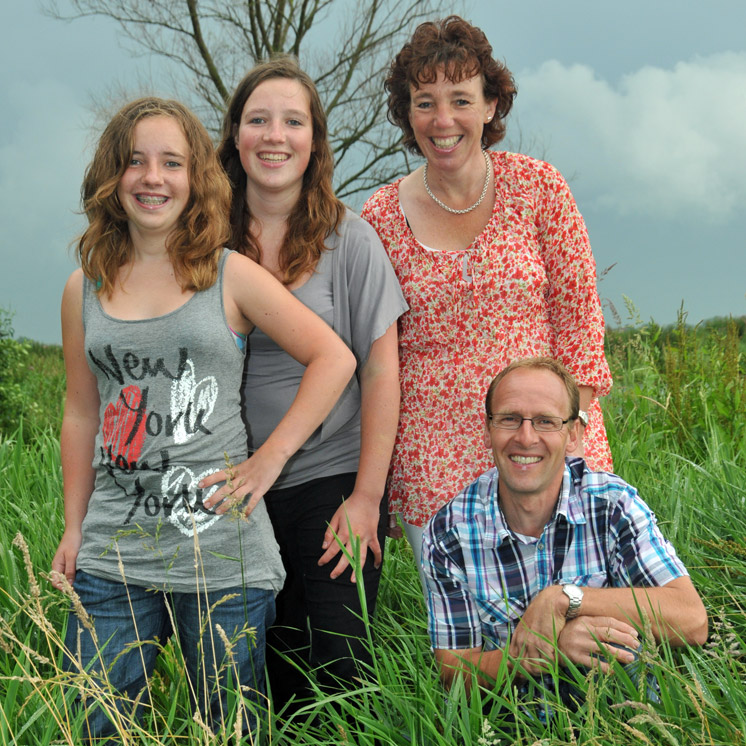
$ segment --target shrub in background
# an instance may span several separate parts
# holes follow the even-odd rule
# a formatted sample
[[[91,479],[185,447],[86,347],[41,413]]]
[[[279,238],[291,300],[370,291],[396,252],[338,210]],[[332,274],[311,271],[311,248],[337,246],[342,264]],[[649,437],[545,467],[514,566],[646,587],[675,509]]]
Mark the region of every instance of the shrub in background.
[[[741,415],[746,409],[746,317],[706,320],[694,326],[687,324],[687,313],[680,308],[676,325],[661,327],[654,322],[643,323],[630,305],[631,325],[621,329],[607,329],[606,340],[607,356],[614,379],[614,388],[604,404],[607,410],[633,419],[650,445],[660,446],[664,440],[673,452],[700,465],[706,463],[712,455],[709,451],[710,437],[714,432],[721,441],[732,445],[735,452],[746,452],[746,421]],[[639,440],[626,437],[620,445],[623,451],[629,444],[642,453]],[[612,448],[616,460],[617,451]]]
[[[0,308],[0,436],[12,437],[22,422],[28,444],[35,441],[50,428],[54,434],[59,435],[63,408],[65,384],[64,365],[61,346],[57,345],[48,345],[32,341],[14,339],[13,315],[8,309]]]
[[[22,386],[23,375],[29,352],[30,345],[26,342],[15,340],[13,336],[12,315],[9,310],[0,307],[0,433],[9,434],[16,430],[25,409],[33,407],[33,403],[26,400]]]

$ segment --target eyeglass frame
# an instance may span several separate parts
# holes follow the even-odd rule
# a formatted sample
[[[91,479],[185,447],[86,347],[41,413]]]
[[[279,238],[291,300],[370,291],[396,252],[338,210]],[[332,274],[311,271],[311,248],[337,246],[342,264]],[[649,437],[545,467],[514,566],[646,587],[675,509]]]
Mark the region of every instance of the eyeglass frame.
[[[530,421],[535,432],[549,433],[550,432],[560,432],[563,426],[570,422],[577,420],[577,416],[571,416],[564,420],[560,416],[544,415],[540,415],[533,417],[523,417],[515,413],[505,412],[499,413],[489,413],[488,418],[490,423],[490,427],[511,431],[516,431],[520,430],[524,421]],[[493,423],[493,418],[499,416],[510,416],[520,420],[515,428],[502,425],[497,425]],[[560,422],[559,426],[554,429],[546,430],[537,429],[535,421],[538,419],[550,419]]]

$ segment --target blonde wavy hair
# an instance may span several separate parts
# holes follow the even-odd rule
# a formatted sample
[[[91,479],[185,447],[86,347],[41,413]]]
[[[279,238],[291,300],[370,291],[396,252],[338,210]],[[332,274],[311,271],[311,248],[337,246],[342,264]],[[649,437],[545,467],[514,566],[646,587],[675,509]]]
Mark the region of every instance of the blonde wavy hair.
[[[299,82],[308,92],[313,129],[313,146],[308,166],[304,174],[300,197],[288,218],[287,230],[278,258],[284,284],[289,285],[305,273],[314,269],[325,248],[325,238],[337,230],[345,212],[344,204],[335,196],[332,185],[333,157],[329,142],[326,116],[317,90],[311,78],[300,68],[296,59],[289,55],[280,55],[255,66],[238,85],[229,103],[224,119],[218,155],[231,183],[233,191],[230,215],[231,229],[230,247],[260,263],[262,258],[261,248],[249,229],[252,215],[246,199],[247,178],[235,142],[236,135],[246,101],[261,83],[277,78],[290,79]]]
[[[111,295],[119,268],[131,260],[132,248],[127,216],[117,196],[118,185],[131,160],[134,146],[134,130],[138,122],[148,117],[163,116],[173,118],[182,129],[189,148],[188,171],[190,192],[188,202],[166,244],[178,280],[184,290],[204,290],[215,283],[221,248],[227,243],[230,233],[228,219],[230,200],[230,185],[217,159],[209,134],[196,116],[179,102],[146,96],[127,104],[112,118],[100,137],[93,159],[86,170],[81,192],[82,207],[89,225],[77,242],[77,254],[86,278],[97,284],[99,293]]]

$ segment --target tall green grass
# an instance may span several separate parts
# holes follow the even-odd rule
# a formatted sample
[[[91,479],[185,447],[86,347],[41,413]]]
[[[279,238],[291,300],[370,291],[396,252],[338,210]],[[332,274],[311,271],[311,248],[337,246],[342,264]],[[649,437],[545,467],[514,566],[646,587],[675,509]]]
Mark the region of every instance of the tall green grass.
[[[518,699],[509,673],[502,673],[493,692],[466,691],[458,684],[446,697],[439,684],[427,638],[425,610],[409,548],[405,542],[388,542],[376,619],[372,620],[374,664],[355,691],[331,695],[317,689],[314,701],[289,717],[272,712],[261,738],[272,744],[382,744],[421,745],[568,744],[746,744],[746,453],[745,368],[741,325],[724,323],[715,329],[689,329],[682,318],[673,330],[642,324],[608,335],[608,356],[616,384],[603,406],[617,473],[636,486],[657,514],[664,533],[673,541],[707,604],[711,620],[711,638],[703,649],[646,648],[644,655],[661,684],[661,703],[651,705],[623,672],[587,677],[566,671],[586,693],[585,703],[574,713],[546,694],[555,715],[550,727],[537,722],[534,709]],[[0,442],[0,491],[4,504],[0,519],[0,744],[80,743],[81,721],[70,709],[76,688],[91,688],[83,672],[68,676],[60,671],[61,639],[69,601],[48,585],[45,575],[62,529],[61,480],[57,436],[58,421],[51,415],[48,429],[31,433],[23,427]],[[141,724],[121,723],[122,742],[137,744],[236,744],[234,712],[222,732],[211,733],[194,719],[178,645],[169,642],[160,657],[152,684],[152,704]],[[48,382],[36,381],[42,398],[59,397],[61,381],[47,375]],[[105,706],[112,706],[115,694],[105,691],[96,695]]]

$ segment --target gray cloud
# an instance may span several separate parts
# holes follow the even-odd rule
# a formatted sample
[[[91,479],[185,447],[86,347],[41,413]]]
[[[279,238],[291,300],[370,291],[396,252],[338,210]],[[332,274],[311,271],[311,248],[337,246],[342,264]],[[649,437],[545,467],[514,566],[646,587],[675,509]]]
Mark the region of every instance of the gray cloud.
[[[520,114],[522,124],[550,134],[550,159],[568,174],[579,174],[574,189],[583,195],[584,201],[623,214],[653,215],[663,219],[692,218],[721,222],[735,215],[746,199],[746,97],[737,93],[746,90],[746,53],[721,53],[678,63],[670,70],[647,66],[623,76],[616,85],[598,77],[588,65],[566,65],[548,60],[537,69],[520,74]]]

